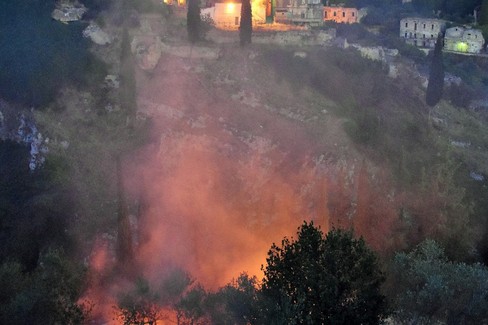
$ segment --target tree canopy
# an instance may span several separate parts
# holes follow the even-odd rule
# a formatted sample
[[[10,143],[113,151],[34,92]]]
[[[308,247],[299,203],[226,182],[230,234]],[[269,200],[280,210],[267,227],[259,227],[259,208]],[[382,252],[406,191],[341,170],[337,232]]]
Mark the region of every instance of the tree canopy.
[[[304,223],[298,230],[298,237],[295,241],[284,237],[281,247],[273,244],[268,254],[262,287],[262,292],[267,310],[263,313],[267,324],[370,324],[379,323],[386,313],[385,298],[380,292],[380,287],[384,280],[375,253],[368,248],[363,239],[354,239],[352,231],[332,230],[325,237],[321,230],[312,223]]]
[[[448,260],[442,247],[432,240],[426,240],[409,253],[399,253],[395,256],[391,270],[391,278],[396,280],[392,286],[394,307],[396,311],[395,318],[401,323],[421,323],[432,324],[436,323],[459,324],[485,324],[488,320],[488,270],[486,266],[479,264],[468,265],[464,263],[455,263]]]

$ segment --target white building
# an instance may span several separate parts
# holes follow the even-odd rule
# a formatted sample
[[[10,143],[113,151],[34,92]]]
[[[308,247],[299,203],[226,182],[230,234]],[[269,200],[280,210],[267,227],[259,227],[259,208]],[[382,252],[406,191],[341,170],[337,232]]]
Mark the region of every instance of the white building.
[[[485,41],[482,34],[481,30],[474,29],[461,27],[453,27],[447,29],[445,34],[444,43],[444,49],[451,51],[461,52],[468,53],[480,53],[483,47]]]
[[[445,21],[437,19],[429,18],[405,18],[400,20],[400,37],[404,38],[407,43],[420,47],[434,48],[435,44],[438,34],[444,31],[445,27]]]

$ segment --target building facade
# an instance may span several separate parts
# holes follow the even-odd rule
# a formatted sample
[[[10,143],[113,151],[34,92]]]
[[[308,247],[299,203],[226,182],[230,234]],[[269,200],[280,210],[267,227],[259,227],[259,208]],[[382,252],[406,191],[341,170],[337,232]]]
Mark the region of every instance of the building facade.
[[[444,41],[444,49],[450,51],[460,52],[467,53],[472,53],[476,54],[481,52],[483,45],[485,41],[482,34],[481,30],[474,29],[461,27],[454,27],[446,29]]]
[[[350,8],[330,6],[324,6],[324,21],[333,21],[337,23],[345,23],[350,24],[359,22],[359,16],[358,9],[354,8]]]
[[[444,32],[445,28],[445,21],[437,19],[429,18],[405,18],[400,20],[400,37],[405,39],[406,43],[419,47],[434,48],[435,44],[438,34]]]

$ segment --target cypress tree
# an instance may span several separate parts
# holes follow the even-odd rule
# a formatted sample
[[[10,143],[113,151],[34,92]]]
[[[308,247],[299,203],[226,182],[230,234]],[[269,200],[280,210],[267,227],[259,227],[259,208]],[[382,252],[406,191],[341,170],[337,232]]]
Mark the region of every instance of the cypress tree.
[[[241,18],[239,30],[240,44],[242,46],[246,45],[251,43],[252,29],[252,12],[250,0],[242,0],[241,13]]]
[[[488,25],[488,0],[483,0],[481,7],[481,10],[479,16],[479,25]]]
[[[189,41],[192,43],[194,43],[200,40],[201,26],[200,8],[199,4],[199,0],[188,0],[187,21],[187,29]]]
[[[128,271],[133,260],[133,248],[132,235],[127,206],[123,186],[121,166],[119,156],[116,159],[117,184],[118,206],[118,219],[117,221],[118,225],[117,246],[117,260],[120,267],[126,271]]]
[[[436,105],[440,100],[442,98],[444,82],[444,71],[442,54],[443,40],[442,35],[443,34],[439,33],[436,43],[434,51],[431,65],[428,85],[426,93],[426,104],[432,107]]]

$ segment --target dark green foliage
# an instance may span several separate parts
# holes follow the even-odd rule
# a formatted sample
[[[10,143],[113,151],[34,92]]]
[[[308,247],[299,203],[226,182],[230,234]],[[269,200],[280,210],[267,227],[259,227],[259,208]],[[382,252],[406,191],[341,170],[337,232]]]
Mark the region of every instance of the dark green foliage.
[[[55,4],[50,1],[40,1],[20,0],[18,1],[1,1],[0,6],[0,97],[27,105],[37,107],[43,106],[53,101],[60,87],[72,82],[73,78],[83,75],[86,66],[90,59],[88,49],[89,41],[80,35],[85,25],[80,23],[66,25],[49,18]]]
[[[442,248],[434,241],[426,240],[410,253],[398,253],[395,257],[391,269],[390,296],[396,310],[396,321],[403,323],[435,324],[439,323],[456,324],[485,324],[488,320],[488,284],[486,280],[488,276],[488,269],[480,264],[469,265],[462,263],[454,263],[447,259]]]
[[[444,70],[442,53],[443,41],[442,36],[440,33],[438,36],[433,54],[432,61],[430,69],[429,80],[427,89],[426,94],[426,104],[432,107],[436,105],[441,99],[443,94],[444,80]]]
[[[488,0],[483,0],[481,7],[481,12],[480,10],[478,24],[483,26],[484,25],[488,25]]]
[[[187,28],[188,38],[191,43],[194,43],[200,40],[201,32],[201,20],[200,13],[199,0],[188,0],[187,5],[188,3],[187,20]]]
[[[241,8],[241,18],[239,30],[240,46],[244,46],[251,43],[252,33],[252,13],[251,4],[250,0],[243,0]]]
[[[333,230],[324,237],[323,233],[311,223],[305,223],[298,229],[298,238],[294,240],[284,239],[280,248],[274,244],[268,253],[267,264],[263,269],[264,273],[262,292],[265,298],[265,324],[377,324],[385,315],[385,300],[380,291],[380,287],[384,280],[382,273],[379,268],[376,256],[366,245],[363,239],[354,239],[351,231]]]
[[[242,273],[236,280],[222,288],[218,292],[208,295],[206,303],[208,312],[213,324],[230,324],[237,325],[256,324],[258,319],[259,307],[261,303],[259,300],[259,294],[256,277],[249,277],[246,273]]]
[[[15,259],[29,271],[36,267],[41,250],[50,245],[69,245],[70,241],[67,235],[67,228],[73,208],[71,198],[65,184],[62,183],[64,172],[60,170],[64,166],[55,165],[50,161],[44,168],[31,172],[28,167],[29,161],[29,147],[9,141],[0,141],[0,262],[10,259]],[[50,179],[54,175],[57,179]]]
[[[40,256],[39,263],[35,270],[29,273],[24,271],[21,265],[15,262],[5,262],[0,265],[0,324],[82,324],[89,312],[88,304],[85,306],[77,303],[84,285],[84,269],[79,265],[68,260],[61,249],[50,249]]]
[[[201,285],[196,285],[186,292],[175,305],[175,308],[177,312],[177,316],[179,320],[186,320],[188,324],[196,324],[205,316],[205,312],[204,305],[207,295],[206,291],[204,289]]]

